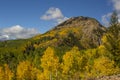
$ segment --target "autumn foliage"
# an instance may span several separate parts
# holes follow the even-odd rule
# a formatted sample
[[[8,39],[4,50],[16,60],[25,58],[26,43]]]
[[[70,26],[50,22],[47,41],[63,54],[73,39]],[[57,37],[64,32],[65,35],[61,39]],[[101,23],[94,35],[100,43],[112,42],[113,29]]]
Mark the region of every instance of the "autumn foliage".
[[[65,23],[63,24],[67,24],[67,27],[63,28],[64,29],[58,27],[57,29],[53,30],[47,32],[42,35],[36,36],[30,39],[26,40],[20,40],[8,41],[0,42],[0,80],[93,80],[98,77],[107,76],[118,74],[120,74],[120,25],[118,24],[112,24],[105,32],[101,31],[103,27],[101,25],[100,29],[97,27],[92,26],[90,29],[91,31],[87,30],[89,29],[88,23],[93,25],[94,22],[96,22],[93,18],[91,23],[88,18],[79,18],[79,22],[82,19],[86,19],[82,21],[85,22],[81,25],[86,25],[83,30],[83,28],[81,27],[76,27],[72,26],[68,27],[70,23],[71,24],[76,23],[76,25],[78,25],[82,23],[78,23],[77,18],[76,21],[71,22],[73,20],[68,21],[69,23]],[[87,25],[85,24],[84,24],[87,19],[88,21]],[[98,23],[94,24],[98,26]]]

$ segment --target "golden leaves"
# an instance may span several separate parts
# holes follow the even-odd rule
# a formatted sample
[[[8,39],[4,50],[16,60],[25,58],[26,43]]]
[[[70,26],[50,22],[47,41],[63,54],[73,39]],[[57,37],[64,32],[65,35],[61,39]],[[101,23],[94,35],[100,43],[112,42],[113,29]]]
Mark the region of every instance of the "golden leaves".
[[[10,69],[7,64],[3,64],[5,65],[2,67],[0,67],[0,80],[12,80],[12,79],[14,75]]]

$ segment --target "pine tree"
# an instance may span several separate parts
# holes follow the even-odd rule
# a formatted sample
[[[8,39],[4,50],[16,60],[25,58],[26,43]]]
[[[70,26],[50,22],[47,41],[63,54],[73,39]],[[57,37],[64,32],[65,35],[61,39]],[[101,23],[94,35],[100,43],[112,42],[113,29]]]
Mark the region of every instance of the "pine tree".
[[[118,22],[118,17],[116,12],[112,12],[114,13],[112,14],[110,23],[111,25],[112,26],[108,27],[108,31],[107,32],[103,37],[103,41],[102,41],[104,45],[111,54],[113,56],[111,58],[114,60],[117,65],[119,65],[120,68],[120,62],[119,64],[120,60],[120,24]]]
[[[111,16],[110,21],[110,25],[113,25],[118,24],[118,16],[116,11],[114,11]]]

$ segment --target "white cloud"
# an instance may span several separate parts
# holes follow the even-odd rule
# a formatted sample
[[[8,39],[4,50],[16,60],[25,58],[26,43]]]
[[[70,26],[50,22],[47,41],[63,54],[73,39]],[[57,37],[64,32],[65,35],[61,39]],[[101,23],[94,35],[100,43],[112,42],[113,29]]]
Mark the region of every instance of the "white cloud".
[[[57,8],[51,7],[53,8],[49,8],[49,10],[40,18],[44,20],[49,20],[53,19],[62,18],[64,17],[60,9],[58,8]]]
[[[112,2],[114,10],[117,12],[118,16],[118,20],[120,23],[120,0],[109,0]],[[106,27],[109,26],[109,20],[112,13],[111,11],[110,13],[108,13],[102,16],[102,21],[103,23]]]
[[[119,21],[120,23],[120,0],[112,0],[114,9],[116,10],[118,14]]]
[[[109,25],[109,21],[110,17],[112,14],[113,13],[109,13],[107,14],[102,16],[102,21],[104,25],[104,26],[108,27]]]
[[[70,18],[65,17],[64,18],[60,18],[56,19],[58,24],[59,24],[67,20],[68,19]]]
[[[120,11],[120,0],[112,0],[114,8],[116,9],[114,10]]]
[[[5,28],[0,30],[0,41],[2,39],[6,39],[4,40],[9,39],[24,39],[29,38],[39,33],[38,32],[36,29],[32,28],[24,28],[19,25],[15,25],[17,26],[8,27],[10,28]]]
[[[0,40],[8,40],[9,38],[9,36],[7,35],[0,35]]]
[[[42,16],[41,15],[40,19],[45,20],[53,20],[57,22],[58,24],[68,19],[68,18],[64,16],[59,8],[56,8],[52,7],[47,10],[49,11],[45,11],[47,12]]]

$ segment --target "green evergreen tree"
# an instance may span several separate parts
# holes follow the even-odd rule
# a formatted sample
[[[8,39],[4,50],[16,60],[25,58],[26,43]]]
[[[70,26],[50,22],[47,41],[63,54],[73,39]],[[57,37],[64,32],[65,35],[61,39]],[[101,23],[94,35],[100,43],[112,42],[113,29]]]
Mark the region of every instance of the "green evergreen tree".
[[[113,25],[118,24],[118,16],[116,11],[114,11],[111,16],[110,21],[110,25]]]
[[[104,39],[103,43],[107,49],[112,55],[112,59],[114,59],[114,60],[117,64],[117,66],[118,64],[120,68],[120,62],[119,64],[120,60],[120,25],[118,24],[119,22],[118,21],[118,17],[116,12],[114,11],[111,17],[110,22],[111,26],[109,27],[107,32],[104,38]]]

